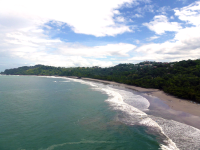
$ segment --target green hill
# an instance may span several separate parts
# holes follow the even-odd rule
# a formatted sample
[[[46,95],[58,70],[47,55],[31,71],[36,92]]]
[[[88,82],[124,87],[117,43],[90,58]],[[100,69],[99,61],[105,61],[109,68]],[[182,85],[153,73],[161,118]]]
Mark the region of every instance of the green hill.
[[[120,64],[113,67],[105,68],[101,68],[97,66],[93,67],[86,67],[66,68],[47,66],[42,65],[30,66],[31,67],[26,66],[13,69],[8,69],[1,73],[3,74],[12,75],[46,75],[50,76],[54,75],[61,76],[72,76],[85,77],[106,80],[138,86],[146,88],[154,88],[163,90],[165,92],[183,99],[189,99],[200,103],[200,59],[196,60],[190,60],[170,63],[152,62],[147,61],[136,64]]]

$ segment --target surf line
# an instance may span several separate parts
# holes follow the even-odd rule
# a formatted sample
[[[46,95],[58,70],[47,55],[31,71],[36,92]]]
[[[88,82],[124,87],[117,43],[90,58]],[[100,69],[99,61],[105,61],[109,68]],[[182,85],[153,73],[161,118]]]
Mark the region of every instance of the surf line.
[[[161,149],[166,150],[166,149],[171,150],[179,150],[176,145],[164,132],[161,126],[158,125],[158,123],[151,119],[147,114],[140,110],[124,102],[124,95],[130,94],[130,92],[124,90],[120,90],[112,88],[108,85],[102,85],[104,84],[89,81],[85,81],[78,79],[67,78],[67,79],[77,82],[91,86],[93,89],[105,92],[109,97],[106,101],[106,102],[110,103],[111,107],[115,110],[121,111],[125,113],[129,116],[129,121],[120,120],[124,123],[128,125],[138,125],[147,127],[149,130],[150,131],[155,132],[158,134],[156,135],[161,135],[163,140],[162,139],[162,144],[160,144]],[[126,93],[121,95],[121,94],[119,93],[123,92]]]

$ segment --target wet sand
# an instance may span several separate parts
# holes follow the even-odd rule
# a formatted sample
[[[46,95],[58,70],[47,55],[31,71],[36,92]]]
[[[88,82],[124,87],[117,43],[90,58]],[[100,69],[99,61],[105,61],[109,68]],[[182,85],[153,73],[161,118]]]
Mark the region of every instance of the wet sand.
[[[97,82],[113,85],[115,89],[116,88],[122,88],[125,90],[129,90],[134,93],[140,95],[144,97],[150,102],[150,106],[148,111],[146,112],[148,115],[152,115],[158,117],[164,118],[169,120],[173,120],[187,124],[197,128],[200,129],[200,104],[197,104],[188,100],[180,99],[173,96],[167,94],[160,90],[156,89],[148,89],[119,83],[110,81],[96,79],[88,78],[80,78],[83,80]],[[54,76],[57,77],[62,77],[78,79],[76,76]],[[36,76],[34,75],[27,75],[30,76]]]
[[[156,89],[149,89],[128,85],[114,82],[102,80],[87,78],[80,78],[83,80],[98,82],[104,83],[105,84],[109,84],[113,85],[117,87],[122,87],[133,90],[137,94],[142,96],[148,99],[150,103],[150,111],[145,113],[154,115],[159,117],[163,117],[167,119],[171,119],[180,122],[190,125],[191,125],[199,129],[200,129],[200,105],[190,101],[177,98],[173,96],[167,94],[160,90]]]
[[[171,109],[188,113],[193,115],[198,116],[200,117],[200,104],[195,103],[189,100],[179,99],[181,98],[176,98],[175,96],[169,95],[158,89],[153,89],[149,88],[149,89],[144,88],[130,85],[123,84],[115,82],[103,80],[88,78],[81,78],[82,80],[86,80],[90,81],[99,82],[106,84],[110,84],[112,85],[119,86],[134,90],[142,93],[146,93],[148,95],[156,97],[163,101],[164,103],[168,105]],[[75,76],[54,76],[57,77],[61,77],[72,78],[79,79]],[[38,76],[36,75],[22,75],[25,76]]]

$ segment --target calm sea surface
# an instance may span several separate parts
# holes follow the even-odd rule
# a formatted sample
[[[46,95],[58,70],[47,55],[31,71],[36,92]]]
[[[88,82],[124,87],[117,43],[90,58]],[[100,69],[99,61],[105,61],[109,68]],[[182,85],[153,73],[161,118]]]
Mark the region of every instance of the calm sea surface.
[[[4,76],[0,75],[0,150],[89,150],[156,150],[160,149],[165,150],[200,150],[200,130],[191,126],[169,119],[164,119],[162,115],[157,115],[159,111],[152,110],[147,96],[138,93],[124,88],[76,79],[72,79],[51,77],[21,76]],[[176,115],[176,113],[170,115]]]
[[[156,150],[160,148],[159,143],[155,135],[146,132],[146,127],[137,125],[137,126],[128,125],[119,120],[119,116],[124,113],[113,109],[111,104],[105,101],[110,97],[107,93],[91,88],[92,86],[73,81],[60,78],[35,77],[29,76],[0,76],[0,150],[74,150],[78,149],[83,150]]]

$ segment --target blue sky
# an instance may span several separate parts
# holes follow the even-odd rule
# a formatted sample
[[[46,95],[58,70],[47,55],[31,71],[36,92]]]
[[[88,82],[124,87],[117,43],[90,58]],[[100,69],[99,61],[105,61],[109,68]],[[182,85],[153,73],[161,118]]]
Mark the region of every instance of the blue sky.
[[[66,67],[89,66],[96,66],[107,67],[123,63],[136,63],[147,60],[166,62],[200,58],[200,1],[190,0],[72,0],[17,0],[0,0],[0,72],[5,69],[28,65],[42,64],[46,65]]]

